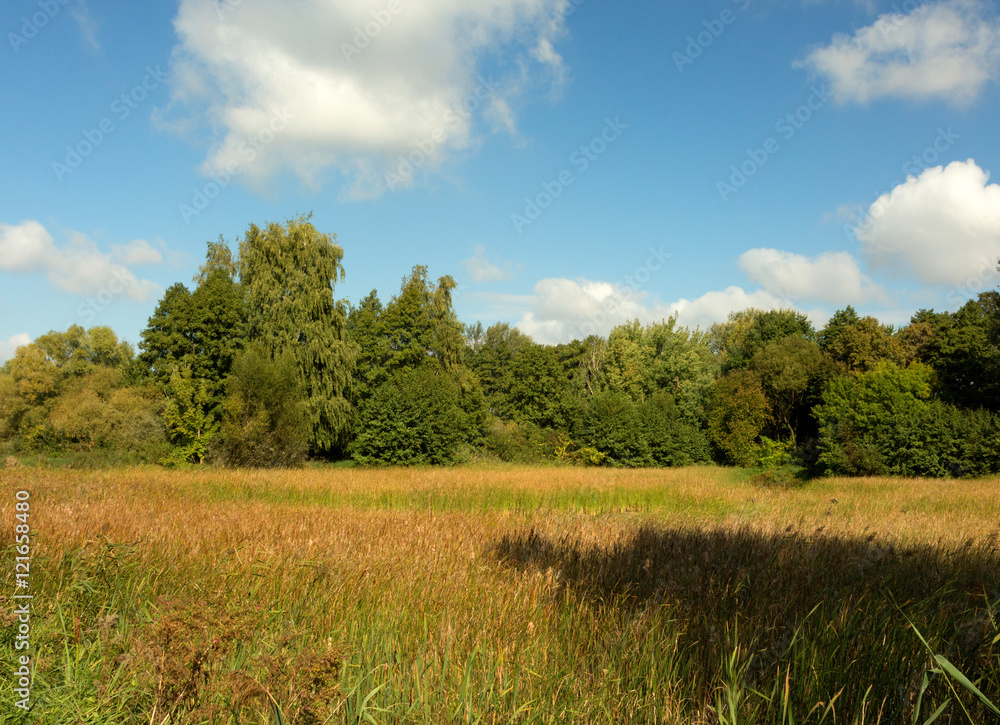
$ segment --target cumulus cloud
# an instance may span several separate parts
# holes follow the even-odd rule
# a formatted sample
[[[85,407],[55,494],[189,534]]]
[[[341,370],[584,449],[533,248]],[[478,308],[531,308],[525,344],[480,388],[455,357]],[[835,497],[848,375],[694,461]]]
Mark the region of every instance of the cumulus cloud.
[[[160,264],[163,260],[162,253],[148,242],[141,239],[135,239],[123,245],[110,244],[112,257],[117,261],[127,265],[143,265]]]
[[[13,273],[44,273],[53,285],[70,293],[94,295],[106,290],[113,284],[122,288],[125,296],[134,301],[143,301],[159,294],[161,288],[151,281],[139,279],[124,265],[115,261],[111,254],[101,252],[92,240],[79,232],[69,232],[67,244],[57,245],[50,234],[42,224],[34,220],[26,220],[16,225],[0,223],[0,269]]]
[[[695,299],[682,299],[666,304],[645,291],[639,291],[622,284],[581,279],[549,278],[537,282],[533,295],[524,300],[525,310],[516,326],[540,343],[553,344],[597,334],[606,336],[614,326],[635,319],[645,323],[657,322],[676,315],[681,326],[706,329],[714,323],[725,321],[730,312],[747,308],[777,309],[793,307],[790,302],[763,290],[748,292],[737,286],[707,293]],[[822,318],[816,312],[811,317]]]
[[[907,15],[892,13],[880,16],[874,24],[857,30],[853,35],[836,34],[828,46],[815,48],[796,64],[828,79],[835,99],[841,103],[863,103],[883,97],[926,99],[939,97],[960,105],[971,103],[1000,68],[1000,22],[988,5],[980,0],[949,0],[921,5]]]
[[[715,323],[725,321],[730,313],[752,307],[765,310],[794,309],[803,312],[815,323],[826,319],[820,310],[800,310],[798,306],[789,300],[765,290],[747,291],[738,286],[729,286],[724,290],[712,291],[692,300],[682,299],[670,305],[671,313],[677,313],[679,324],[692,328],[699,327],[706,329]]]
[[[283,170],[291,170],[307,185],[317,187],[328,169],[339,171],[348,181],[347,197],[369,198],[435,170],[455,151],[472,147],[484,132],[516,129],[512,103],[541,70],[556,84],[565,70],[553,43],[562,33],[567,0],[428,0],[418,3],[376,0],[181,0],[174,24],[180,41],[172,56],[172,104],[159,118],[184,130],[198,125],[219,131],[201,170],[208,176],[238,164],[242,179],[262,184]],[[482,68],[487,57],[495,66],[515,69],[512,74],[494,76]],[[275,132],[272,120],[283,113],[288,122]]]
[[[739,258],[739,265],[749,280],[760,285],[768,292],[783,298],[818,301],[835,305],[857,304],[875,300],[885,301],[885,291],[863,274],[856,259],[847,252],[828,252],[812,257],[770,248],[757,248],[746,252]]]
[[[0,339],[0,364],[13,357],[17,349],[22,346],[29,344],[31,341],[30,336],[26,333],[19,333],[10,337],[5,341]]]
[[[513,276],[513,265],[508,261],[503,262],[502,266],[490,262],[486,255],[486,246],[477,244],[474,256],[462,262],[467,272],[475,282],[488,282],[510,280]]]
[[[862,245],[866,257],[872,266],[898,276],[909,275],[929,284],[967,285],[972,278],[981,279],[987,287],[1000,253],[1000,185],[989,183],[989,174],[971,160],[926,169],[917,177],[912,176],[873,203],[865,219],[855,229],[855,235]]]

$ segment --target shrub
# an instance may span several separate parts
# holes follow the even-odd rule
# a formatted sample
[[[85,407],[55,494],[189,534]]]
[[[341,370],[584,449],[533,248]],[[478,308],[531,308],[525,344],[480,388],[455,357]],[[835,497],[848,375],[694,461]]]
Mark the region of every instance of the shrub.
[[[720,378],[716,383],[708,416],[708,434],[726,462],[739,466],[754,466],[759,456],[758,436],[771,419],[769,404],[758,376],[749,371],[734,371]]]
[[[307,455],[308,429],[303,413],[303,402],[293,359],[287,354],[272,360],[259,345],[252,345],[235,361],[226,385],[227,395],[223,405],[222,425],[218,436],[213,442],[211,457],[227,465],[253,467],[289,467],[301,465]]]
[[[486,452],[506,462],[519,463],[538,463],[546,458],[547,438],[546,431],[531,423],[517,423],[494,418],[487,426],[482,446]]]
[[[650,447],[643,433],[643,422],[636,405],[626,395],[608,392],[595,394],[589,401],[582,427],[583,441],[604,455],[604,462],[615,466],[638,467],[652,465],[653,457]]]
[[[830,382],[824,391],[824,403],[816,408],[821,430],[819,462],[826,474],[924,476],[931,477],[988,475],[1000,470],[1000,419],[987,411],[964,410],[937,400],[928,400],[932,370],[918,363],[904,369],[889,363],[855,378],[844,377]]]
[[[682,466],[708,462],[710,458],[710,450],[708,440],[700,429],[682,418],[681,413],[672,396],[664,391],[658,391],[639,406],[639,415],[642,421],[642,431],[650,451],[652,462],[660,466]]]
[[[462,408],[459,385],[451,376],[430,366],[400,371],[378,387],[360,409],[356,435],[351,454],[357,462],[367,465],[389,464],[408,465],[453,463],[459,445],[470,431],[468,416]]]

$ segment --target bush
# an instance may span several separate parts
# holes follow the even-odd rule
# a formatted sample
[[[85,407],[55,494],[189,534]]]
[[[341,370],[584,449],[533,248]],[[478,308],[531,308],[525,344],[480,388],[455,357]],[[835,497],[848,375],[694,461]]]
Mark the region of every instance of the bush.
[[[670,394],[664,391],[658,391],[639,406],[639,415],[642,421],[642,431],[650,451],[652,462],[660,466],[685,466],[710,461],[710,447],[707,439],[701,430],[681,417],[681,413]]]
[[[758,437],[771,419],[770,407],[759,377],[750,371],[734,371],[717,380],[712,396],[712,402],[708,416],[708,433],[725,462],[739,466],[754,466],[759,456]]]
[[[637,467],[653,465],[653,454],[643,432],[643,420],[636,405],[625,394],[608,392],[596,394],[590,399],[582,425],[583,441],[604,455],[604,462],[614,466]]]
[[[826,474],[923,476],[933,477],[986,475],[1000,471],[1000,419],[987,411],[964,410],[937,400],[928,401],[932,371],[919,363],[905,369],[888,364],[856,377],[844,377],[833,381],[824,389],[824,403],[815,409],[821,426],[819,462]]]
[[[249,348],[235,361],[226,385],[227,396],[223,404],[222,424],[218,437],[213,440],[211,457],[225,465],[252,467],[290,467],[302,465],[306,456],[308,441],[308,427],[303,414],[303,402],[293,359],[287,354],[273,360],[256,344]]]
[[[750,483],[757,486],[768,488],[794,488],[803,486],[805,482],[805,469],[800,468],[793,465],[783,465],[761,469],[750,477]]]
[[[547,445],[548,439],[547,432],[534,424],[509,422],[494,418],[487,426],[483,442],[483,450],[504,462],[519,463],[539,463],[552,454]]]
[[[761,468],[770,469],[781,467],[792,463],[794,446],[791,440],[785,441],[781,441],[773,440],[765,436],[761,436],[760,450],[758,460],[758,464]]]
[[[400,371],[378,387],[362,406],[359,415],[356,438],[352,447],[352,457],[359,463],[366,465],[392,464],[396,465],[453,464],[459,446],[471,433],[470,416],[463,410],[459,384],[450,376],[430,366],[418,368]]]

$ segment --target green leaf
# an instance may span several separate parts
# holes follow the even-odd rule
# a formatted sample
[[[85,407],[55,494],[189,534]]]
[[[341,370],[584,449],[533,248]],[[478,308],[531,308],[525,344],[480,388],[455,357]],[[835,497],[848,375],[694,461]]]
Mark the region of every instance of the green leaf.
[[[1000,715],[1000,710],[960,671],[942,655],[935,655],[935,659],[945,672],[960,683],[964,687],[979,698],[981,702],[987,706],[995,714]]]

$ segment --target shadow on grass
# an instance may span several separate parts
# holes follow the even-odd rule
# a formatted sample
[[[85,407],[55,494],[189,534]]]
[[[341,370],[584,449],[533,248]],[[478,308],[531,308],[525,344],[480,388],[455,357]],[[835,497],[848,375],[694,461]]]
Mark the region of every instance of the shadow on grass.
[[[492,552],[504,566],[553,572],[570,600],[601,608],[613,608],[670,619],[679,627],[682,649],[699,684],[696,697],[708,699],[726,676],[726,659],[738,644],[745,654],[740,677],[757,690],[785,695],[801,713],[841,692],[838,710],[866,707],[868,713],[881,711],[881,722],[910,721],[924,672],[934,665],[910,624],[915,625],[935,649],[966,673],[994,702],[1000,700],[1000,649],[996,602],[1000,592],[1000,554],[996,538],[946,549],[924,546],[898,548],[875,539],[827,536],[821,529],[807,533],[790,527],[779,535],[743,529],[658,528],[647,525],[627,539],[608,546],[585,545],[569,539],[553,540],[532,531],[499,539]],[[946,683],[933,677],[921,711],[929,715],[928,701],[943,702],[949,695]],[[975,714],[978,700],[961,697]]]

